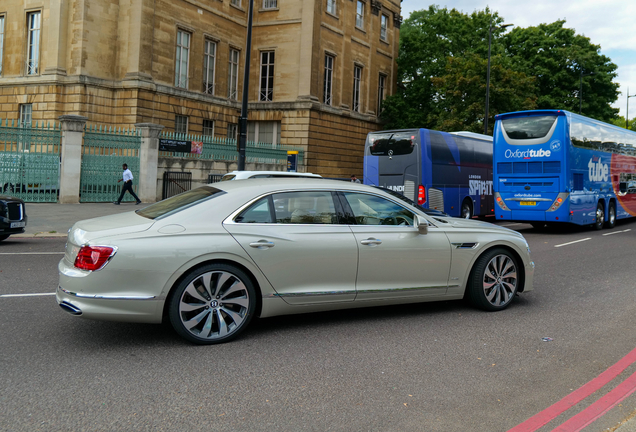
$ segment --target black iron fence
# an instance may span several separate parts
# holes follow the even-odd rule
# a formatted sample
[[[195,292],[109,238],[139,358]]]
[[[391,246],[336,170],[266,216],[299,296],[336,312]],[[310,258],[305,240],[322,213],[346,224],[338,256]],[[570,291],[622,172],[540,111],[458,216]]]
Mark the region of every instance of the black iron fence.
[[[210,183],[220,182],[222,177],[223,177],[223,174],[209,174],[207,183],[209,184]]]
[[[163,177],[163,183],[162,200],[189,190],[191,189],[192,181],[192,172],[164,172]]]

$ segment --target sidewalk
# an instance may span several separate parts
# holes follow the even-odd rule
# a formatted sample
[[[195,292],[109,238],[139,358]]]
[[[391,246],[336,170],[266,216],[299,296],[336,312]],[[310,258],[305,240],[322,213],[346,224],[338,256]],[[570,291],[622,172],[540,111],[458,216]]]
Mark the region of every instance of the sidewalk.
[[[125,202],[118,206],[111,203],[92,203],[70,204],[44,203],[26,203],[26,212],[28,219],[25,229],[25,233],[12,235],[12,238],[39,237],[66,237],[69,230],[74,223],[80,220],[89,219],[97,217],[132,211],[145,207],[150,204],[143,204],[137,205],[133,202],[129,203]]]

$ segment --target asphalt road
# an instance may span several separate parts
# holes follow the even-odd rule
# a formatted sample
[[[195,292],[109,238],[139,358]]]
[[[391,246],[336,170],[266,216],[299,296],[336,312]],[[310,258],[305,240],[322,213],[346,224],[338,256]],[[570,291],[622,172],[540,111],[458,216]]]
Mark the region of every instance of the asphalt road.
[[[507,431],[572,393],[618,362],[636,347],[636,268],[632,265],[636,242],[636,222],[620,223],[614,230],[560,229],[536,233],[526,225],[512,225],[527,237],[537,266],[534,292],[519,296],[508,310],[487,314],[459,301],[399,306],[273,318],[256,321],[237,341],[219,346],[193,346],[181,340],[168,326],[94,322],[70,316],[57,307],[53,294],[57,281],[57,264],[64,249],[64,238],[11,238],[0,245],[0,431],[485,431]],[[591,405],[636,371],[633,363],[615,379],[538,430],[551,431]],[[610,430],[636,411],[636,395],[630,395],[582,431]],[[6,296],[10,294],[44,294],[37,296]]]

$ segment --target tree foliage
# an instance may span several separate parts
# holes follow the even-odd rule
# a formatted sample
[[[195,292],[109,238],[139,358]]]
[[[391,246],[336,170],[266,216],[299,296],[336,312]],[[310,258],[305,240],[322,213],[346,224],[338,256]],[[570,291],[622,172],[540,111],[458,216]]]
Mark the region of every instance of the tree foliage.
[[[538,108],[567,109],[578,113],[579,81],[581,73],[591,75],[582,77],[583,99],[583,114],[606,121],[615,117],[618,111],[609,106],[618,96],[618,85],[612,81],[616,76],[616,65],[600,53],[600,47],[592,44],[588,38],[576,34],[572,29],[564,28],[565,20],[528,28],[516,28],[508,34],[499,26],[504,20],[487,8],[468,15],[456,10],[432,6],[427,9],[413,12],[402,25],[400,37],[400,51],[398,59],[398,90],[383,103],[382,119],[386,128],[424,127],[449,131],[462,130],[482,132],[484,123],[489,29],[492,24],[490,100],[489,105],[489,130],[492,131],[493,117],[499,113]]]

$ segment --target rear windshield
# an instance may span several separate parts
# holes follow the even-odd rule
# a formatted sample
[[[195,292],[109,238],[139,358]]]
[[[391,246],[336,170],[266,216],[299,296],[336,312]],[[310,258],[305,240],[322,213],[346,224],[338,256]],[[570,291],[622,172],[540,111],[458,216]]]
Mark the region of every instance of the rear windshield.
[[[151,205],[147,207],[136,211],[136,213],[149,219],[156,219],[182,210],[198,203],[219,195],[227,193],[211,186],[203,186],[166,199]]]
[[[236,176],[237,175],[231,174],[227,174],[222,177],[221,181],[226,181],[233,180]]]
[[[543,138],[547,135],[557,118],[557,115],[548,115],[544,116],[534,116],[509,118],[502,120],[503,128],[510,139],[521,140],[525,140]]]
[[[369,136],[369,150],[371,155],[378,156],[393,156],[411,154],[414,148],[416,136],[415,130],[410,132],[402,132],[379,134],[373,134]]]

